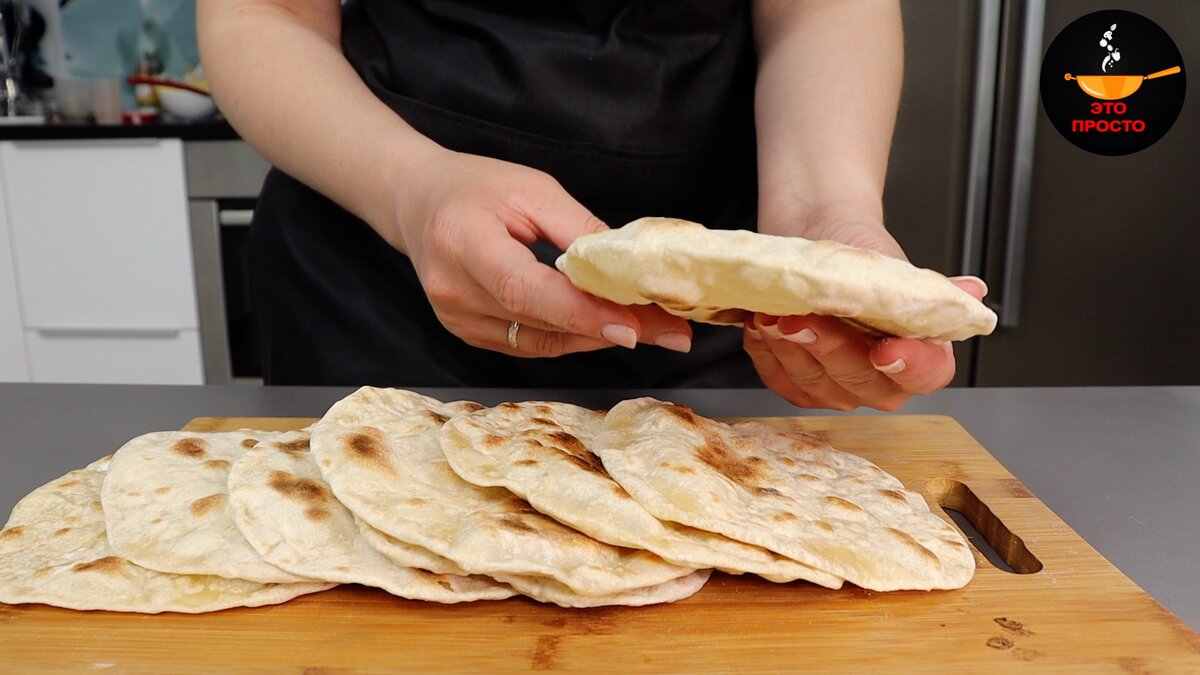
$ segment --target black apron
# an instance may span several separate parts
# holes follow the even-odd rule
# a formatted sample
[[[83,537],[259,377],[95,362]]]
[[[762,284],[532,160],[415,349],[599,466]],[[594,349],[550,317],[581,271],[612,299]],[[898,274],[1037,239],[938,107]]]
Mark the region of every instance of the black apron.
[[[612,227],[646,215],[678,216],[718,228],[752,228],[757,210],[753,97],[755,63],[747,1],[729,0],[670,2],[663,0],[351,0],[344,5],[342,43],[346,56],[372,91],[417,130],[449,149],[493,157],[540,169],[554,176],[570,194]],[[445,329],[435,317],[408,258],[386,244],[368,225],[281,171],[272,170],[263,187],[251,232],[252,286],[260,328],[265,379],[268,384],[512,387],[591,387],[760,386],[735,328],[695,325],[692,353],[685,355],[646,345],[540,359],[517,358],[468,346]],[[559,252],[545,243],[533,249],[549,265]]]

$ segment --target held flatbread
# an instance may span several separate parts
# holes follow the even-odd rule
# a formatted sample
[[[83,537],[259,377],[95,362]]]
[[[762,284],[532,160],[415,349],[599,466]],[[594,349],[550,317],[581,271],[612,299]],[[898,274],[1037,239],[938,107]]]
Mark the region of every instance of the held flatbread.
[[[976,561],[959,531],[931,512],[922,497],[867,460],[842,452],[803,434],[785,433],[760,423],[748,422],[730,426],[701,416],[682,406],[644,398],[621,402],[609,411],[594,449],[615,480],[654,515],[758,545],[843,578],[863,588],[882,591],[962,588],[973,576]]]
[[[229,493],[233,516],[240,531],[265,560],[297,575],[342,583],[355,583],[379,587],[394,595],[410,599],[447,603],[502,599],[516,595],[512,589],[489,578],[438,574],[394,564],[367,544],[350,512],[334,498],[309,451],[309,433],[300,431],[262,442],[247,452],[232,465],[229,477]]]
[[[283,570],[263,560],[240,533],[230,512],[227,485],[230,466],[249,448],[262,440],[278,437],[279,433],[245,430],[234,432],[155,432],[134,438],[116,452],[101,492],[110,543],[118,554],[144,567],[177,574],[211,574],[266,583],[283,583],[309,580]]]
[[[612,479],[597,456],[590,449],[602,428],[604,413],[564,403],[544,401],[508,403],[453,418],[443,426],[440,439],[443,452],[458,475],[481,487],[503,487],[526,499],[535,509],[603,542],[619,546],[646,549],[680,566],[720,569],[732,573],[751,572],[781,583],[802,579],[830,588],[841,588],[842,579],[763,549],[719,535],[655,518]]]
[[[449,559],[471,574],[509,574],[551,577],[581,595],[600,596],[660,584],[690,573],[694,570],[673,565],[650,553],[606,545],[564,526],[532,509],[528,503],[504,489],[476,487],[458,477],[450,468],[438,443],[438,430],[451,416],[483,407],[468,402],[444,403],[412,392],[365,387],[336,403],[312,429],[312,450],[324,476],[338,499],[365,522],[392,537],[424,548]]]
[[[779,316],[817,314],[840,317],[892,336],[956,341],[991,333],[998,318],[990,309],[942,275],[875,252],[830,241],[817,241],[738,230],[709,230],[697,223],[667,218],[642,218],[621,228],[580,236],[555,263],[579,289],[624,305],[658,304],[672,314],[707,323],[740,325],[752,311]]]
[[[167,612],[200,613],[241,606],[250,607],[282,603],[298,596],[331,588],[333,583],[263,584],[214,576],[164,574],[141,567],[117,555],[107,542],[99,492],[111,458],[106,457],[80,470],[75,470],[31,492],[14,507],[11,517],[0,535],[0,603],[39,603],[79,610],[100,610],[151,613]]]

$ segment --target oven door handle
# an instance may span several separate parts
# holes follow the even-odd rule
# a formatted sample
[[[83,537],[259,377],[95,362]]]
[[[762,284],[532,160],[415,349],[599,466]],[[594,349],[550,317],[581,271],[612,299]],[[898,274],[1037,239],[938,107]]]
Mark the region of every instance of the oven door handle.
[[[253,209],[219,209],[217,215],[219,226],[250,226],[253,218]]]

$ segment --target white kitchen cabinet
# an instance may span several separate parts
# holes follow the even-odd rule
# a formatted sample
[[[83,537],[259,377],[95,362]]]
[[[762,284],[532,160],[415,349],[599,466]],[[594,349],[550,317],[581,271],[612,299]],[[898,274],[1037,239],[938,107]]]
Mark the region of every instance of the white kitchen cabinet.
[[[26,350],[11,246],[10,230],[5,208],[0,208],[0,381],[11,382],[23,382],[29,380]],[[3,168],[0,164],[0,207],[7,201],[4,196],[4,182],[2,172]]]
[[[101,140],[0,142],[0,162],[3,166],[5,198],[29,374],[32,381],[202,383],[195,287],[185,187],[182,143],[175,139],[105,139]]]

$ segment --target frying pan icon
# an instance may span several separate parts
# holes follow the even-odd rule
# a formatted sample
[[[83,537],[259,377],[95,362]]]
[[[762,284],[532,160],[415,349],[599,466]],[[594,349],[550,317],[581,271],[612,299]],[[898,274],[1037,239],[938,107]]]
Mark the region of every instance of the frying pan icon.
[[[1075,80],[1080,88],[1091,97],[1104,100],[1115,100],[1122,99],[1131,95],[1139,89],[1143,81],[1180,73],[1181,67],[1175,66],[1143,76],[1137,75],[1084,75],[1074,76],[1069,73],[1064,74],[1064,80]]]

